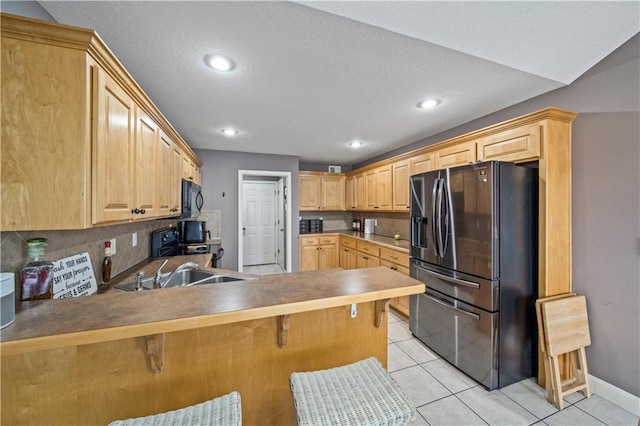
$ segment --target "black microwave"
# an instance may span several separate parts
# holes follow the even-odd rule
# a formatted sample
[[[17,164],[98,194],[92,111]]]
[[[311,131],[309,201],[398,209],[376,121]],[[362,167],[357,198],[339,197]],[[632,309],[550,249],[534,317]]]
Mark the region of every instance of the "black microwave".
[[[179,218],[184,219],[197,217],[203,205],[203,197],[201,191],[201,187],[193,182],[182,179],[182,212]]]

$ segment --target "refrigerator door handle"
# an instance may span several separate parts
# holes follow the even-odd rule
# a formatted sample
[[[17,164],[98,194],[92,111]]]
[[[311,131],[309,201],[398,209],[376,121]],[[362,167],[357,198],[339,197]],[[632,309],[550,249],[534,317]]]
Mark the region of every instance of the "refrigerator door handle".
[[[444,257],[447,251],[448,240],[449,230],[449,201],[447,197],[448,192],[446,186],[447,182],[443,177],[441,184],[441,190],[440,188],[442,203],[444,207],[444,212],[441,212],[441,217],[440,215],[441,223],[440,234],[442,243],[441,244],[441,256]]]
[[[475,282],[464,280],[457,278],[451,277],[434,271],[421,268],[422,272],[432,275],[438,278],[449,282],[479,289],[481,284]]]
[[[437,216],[438,220],[437,231],[437,244],[440,258],[445,256],[444,249],[442,226],[443,215],[442,214],[442,207],[444,183],[444,178],[440,178],[438,183],[437,198]]]
[[[480,320],[480,316],[479,315],[459,308],[435,297],[429,295],[425,295],[427,298],[436,303],[460,313],[471,317],[472,319],[476,320]]]
[[[438,185],[440,178],[435,178],[432,191],[432,199],[431,197],[432,205],[432,219],[431,223],[433,240],[434,242],[434,249],[436,256],[439,256],[438,246],[437,241],[438,241],[437,236],[437,225],[438,219],[436,207],[436,200],[438,192]]]

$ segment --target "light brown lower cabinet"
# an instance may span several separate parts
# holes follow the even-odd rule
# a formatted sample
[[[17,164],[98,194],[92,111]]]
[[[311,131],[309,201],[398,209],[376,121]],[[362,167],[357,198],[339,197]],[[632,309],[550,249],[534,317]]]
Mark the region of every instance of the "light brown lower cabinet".
[[[340,237],[339,256],[339,266],[344,269],[357,269],[357,245],[356,240],[346,237]]]
[[[315,236],[311,237],[299,237],[299,272],[334,268],[338,267],[338,251],[337,236]]]
[[[408,253],[401,252],[397,250],[393,250],[385,247],[380,248],[381,265],[386,266],[396,271],[409,276],[409,267],[410,257]],[[392,298],[391,305],[395,310],[409,317],[409,296]]]

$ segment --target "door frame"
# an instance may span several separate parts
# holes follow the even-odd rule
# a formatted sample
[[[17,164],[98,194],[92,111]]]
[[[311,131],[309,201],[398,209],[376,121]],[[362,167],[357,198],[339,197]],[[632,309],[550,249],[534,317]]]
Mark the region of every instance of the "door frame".
[[[291,189],[291,172],[277,171],[245,170],[238,170],[238,227],[237,231],[238,249],[238,271],[243,272],[243,217],[243,205],[244,201],[243,192],[243,184],[244,178],[248,176],[261,177],[277,177],[284,178],[284,186]],[[292,200],[291,194],[285,194],[285,201],[284,205],[285,211],[286,232],[285,241],[285,272],[292,272]]]
[[[273,256],[273,262],[269,262],[249,263],[248,265],[254,265],[266,263],[277,263],[278,234],[277,217],[277,213],[279,201],[277,195],[279,181],[273,180],[274,181],[254,180],[243,180],[243,197],[246,195],[245,192],[247,185],[256,185],[261,188],[265,187],[272,191],[271,197],[272,205],[271,203],[273,222],[270,226],[272,230],[273,240],[273,244],[270,250]],[[247,235],[243,231],[243,252],[244,250],[244,243]],[[247,265],[244,259],[242,259],[243,266]],[[262,230],[266,227],[260,226],[258,227]],[[262,252],[258,255],[262,258]],[[246,206],[243,205],[243,211]],[[243,202],[246,202],[246,198]]]

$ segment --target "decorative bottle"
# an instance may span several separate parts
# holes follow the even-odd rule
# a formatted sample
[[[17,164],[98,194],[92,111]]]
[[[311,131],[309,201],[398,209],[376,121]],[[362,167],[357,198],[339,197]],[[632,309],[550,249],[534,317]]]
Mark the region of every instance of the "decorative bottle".
[[[111,257],[111,241],[107,241],[105,244],[105,256],[103,260],[102,267],[102,284],[106,284],[110,283],[112,262]]]
[[[27,249],[28,263],[21,267],[20,271],[21,293],[21,300],[26,301],[33,300],[48,299],[52,299],[53,289],[54,263],[45,260],[45,249],[47,240],[44,238],[34,238],[27,241]]]

